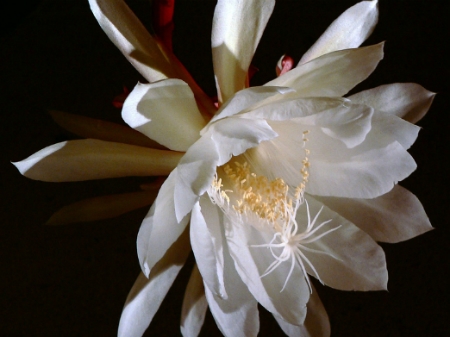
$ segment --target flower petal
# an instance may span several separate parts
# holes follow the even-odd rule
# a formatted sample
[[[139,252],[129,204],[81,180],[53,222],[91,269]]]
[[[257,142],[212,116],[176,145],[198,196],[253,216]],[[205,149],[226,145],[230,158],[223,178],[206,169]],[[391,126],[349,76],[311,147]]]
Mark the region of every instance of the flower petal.
[[[394,243],[410,239],[433,229],[420,201],[410,192],[397,184],[391,191],[383,195],[373,199],[357,199],[326,197],[313,197],[328,207],[353,223],[370,235],[374,240],[384,242]]]
[[[190,233],[192,249],[199,269],[204,282],[215,295],[225,299],[228,297],[226,291],[223,278],[223,250],[222,243],[216,241],[223,240],[221,234],[218,238],[212,236],[208,227],[213,227],[217,229],[213,234],[220,231],[220,225],[219,220],[218,207],[212,204],[207,195],[201,197],[201,202],[197,202],[194,206],[191,217]],[[207,218],[202,214],[206,212]],[[214,222],[211,225],[210,221]]]
[[[121,316],[118,331],[118,337],[141,337],[149,325],[176,277],[183,266],[190,252],[188,230],[186,230],[156,264],[147,278],[143,273],[140,273],[127,298]]]
[[[196,265],[194,265],[189,281],[187,285],[183,302],[182,308],[180,329],[183,337],[197,337],[199,334],[204,322],[206,311],[208,307],[201,275]]]
[[[304,249],[303,253],[313,265],[324,284],[340,290],[354,290],[365,291],[386,289],[388,277],[387,273],[385,255],[380,246],[367,234],[346,219],[326,207],[321,210],[322,204],[310,196],[306,196],[312,218],[318,214],[316,222],[318,225],[326,221],[332,220],[315,233],[317,237],[331,229],[336,228],[333,232],[327,234],[319,239],[306,244],[307,248],[323,253],[319,253]],[[306,207],[300,207],[297,213],[296,221],[306,227],[307,217]],[[306,269],[310,275],[316,276],[309,266],[305,264]]]
[[[94,221],[102,219],[107,219],[119,216],[123,214],[145,206],[151,205],[155,199],[157,194],[156,190],[148,190],[144,191],[102,196],[88,199],[77,202],[64,207],[52,215],[46,223],[48,225],[62,225],[80,222]]]
[[[433,101],[435,94],[414,83],[396,83],[381,86],[360,92],[349,97],[350,100],[355,103],[365,104],[373,107],[378,110],[400,117],[412,123],[415,123],[421,119],[427,112]]]
[[[50,115],[57,124],[72,133],[84,138],[92,138],[106,141],[123,143],[127,144],[160,149],[165,149],[164,147],[148,138],[144,135],[126,126],[107,121],[100,120],[84,116],[72,114],[60,111],[49,111]]]
[[[144,219],[140,228],[137,239],[137,250],[140,263],[142,270],[147,277],[154,266],[164,255],[169,248],[178,238],[186,228],[189,218],[185,217],[179,221],[175,218],[174,191],[176,180],[176,168],[169,176],[163,184],[157,197],[149,212]]]
[[[359,47],[362,42],[364,42],[374,29],[378,20],[378,15],[377,0],[373,1],[363,1],[349,8],[334,21],[327,29],[310,49],[304,54],[299,63],[299,65],[307,62],[324,54],[340,50]]]
[[[225,266],[225,271],[224,275],[227,288],[230,289],[227,300],[214,295],[210,289],[205,284],[205,292],[209,307],[218,327],[224,336],[229,337],[256,337],[259,330],[259,319],[257,302],[242,282],[234,267],[233,262],[230,257],[225,244]]]
[[[324,97],[343,96],[356,85],[368,77],[373,71],[383,56],[383,43],[362,48],[342,50],[323,55],[288,72],[265,84],[268,86],[281,86],[294,88],[297,92],[298,97]]]
[[[231,220],[225,220],[225,233],[230,253],[235,263],[236,270],[241,278],[257,301],[273,314],[281,317],[291,324],[298,325],[303,324],[306,314],[306,304],[309,298],[310,292],[304,276],[299,268],[294,269],[284,289],[285,282],[289,273],[290,263],[283,263],[270,273],[263,277],[261,277],[274,260],[274,258],[270,250],[265,247],[255,247],[255,245],[260,245],[269,243],[272,239],[272,234],[263,233],[255,229],[248,223],[238,223]]]
[[[311,284],[313,290],[307,305],[307,315],[304,324],[299,326],[290,324],[275,315],[274,317],[286,335],[290,337],[329,337],[331,333],[330,324],[326,311],[313,285]]]
[[[123,177],[128,176],[140,176],[167,175],[175,168],[183,154],[181,153],[147,148],[120,143],[109,142],[91,139],[62,142],[52,145],[41,150],[21,161],[13,163],[23,175],[32,179],[53,182],[61,182]]]
[[[212,47],[214,71],[218,90],[219,101],[222,103],[226,101],[235,93],[245,88],[248,68],[268,20],[273,10],[275,4],[275,0],[219,0],[216,6],[213,20],[212,37]]]
[[[200,136],[200,131],[206,124],[197,107],[194,96],[188,85],[183,81],[176,79],[169,79],[150,84],[137,84],[125,101],[122,112],[122,117],[127,124],[154,140],[172,150],[179,151],[186,151]]]
[[[111,40],[124,55],[133,66],[150,82],[161,80],[170,77],[176,77],[174,69],[176,65],[168,61],[167,55],[163,51],[156,41],[148,32],[139,20],[126,4],[123,0],[89,0],[90,5],[93,13],[102,28]]]

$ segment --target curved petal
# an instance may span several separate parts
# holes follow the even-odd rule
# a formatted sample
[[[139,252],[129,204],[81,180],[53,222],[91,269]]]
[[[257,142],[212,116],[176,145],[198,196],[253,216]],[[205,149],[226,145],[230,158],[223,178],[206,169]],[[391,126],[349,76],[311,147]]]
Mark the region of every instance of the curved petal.
[[[212,47],[214,71],[217,85],[219,101],[222,103],[226,101],[235,93],[245,88],[248,68],[268,20],[273,10],[275,4],[275,0],[219,0],[216,6],[213,19],[212,38]]]
[[[186,151],[200,136],[200,131],[206,124],[197,107],[193,93],[187,84],[181,80],[177,79],[169,79],[150,84],[142,84],[138,83],[125,101],[122,112],[122,117],[127,124],[154,140],[172,150],[179,151]]]
[[[310,292],[303,274],[299,268],[294,268],[290,277],[289,281],[285,284],[287,278],[289,273],[290,263],[283,263],[270,273],[263,277],[261,277],[274,260],[274,258],[270,250],[264,247],[255,247],[255,246],[269,243],[272,239],[271,234],[263,233],[253,228],[251,224],[247,223],[239,223],[229,220],[225,220],[225,233],[230,252],[239,275],[257,301],[269,311],[275,315],[279,316],[291,324],[298,325],[303,324],[306,314],[306,305],[308,301]]]
[[[147,278],[143,273],[140,273],[127,298],[121,316],[118,331],[118,337],[140,337],[145,332],[176,277],[183,266],[190,252],[188,231],[186,230],[156,264]]]
[[[183,337],[197,337],[199,334],[203,324],[208,306],[205,294],[201,275],[196,265],[194,265],[189,281],[187,285],[183,302],[182,308],[180,329]]]
[[[361,291],[378,290],[386,290],[388,279],[385,256],[381,247],[367,234],[338,214],[325,207],[321,209],[323,205],[310,196],[306,196],[311,217],[317,217],[317,227],[324,222],[331,220],[329,224],[323,226],[315,234],[318,239],[304,245],[309,249],[302,251],[314,267],[314,272],[309,265],[305,264],[308,273],[316,278],[316,272],[324,284],[340,290],[357,290]],[[300,226],[306,226],[308,217],[306,207],[300,207],[297,213],[296,219]],[[331,229],[335,230],[321,237],[320,236]]]
[[[126,213],[148,205],[152,204],[156,197],[157,193],[155,190],[148,190],[144,191],[102,196],[83,200],[69,205],[62,208],[52,215],[45,225],[62,225],[80,222],[94,221],[102,219],[107,219],[119,216]]]
[[[222,244],[217,242],[212,236],[208,228],[207,221],[209,226],[216,227],[220,226],[217,210],[211,208],[218,208],[211,203],[208,196],[202,196],[201,201],[196,203],[193,208],[191,217],[190,234],[192,248],[196,261],[204,282],[215,295],[225,299],[228,297],[226,291],[223,278],[223,249]],[[202,213],[204,212],[209,216],[207,220]],[[213,220],[213,224],[208,223]],[[219,240],[223,238],[219,237]]]
[[[372,1],[363,1],[349,8],[334,21],[308,51],[301,58],[299,65],[307,62],[324,54],[339,50],[359,47],[362,42],[364,42],[374,29],[378,20],[378,15],[377,0]]]
[[[410,239],[433,229],[425,212],[422,205],[415,195],[397,184],[391,191],[383,195],[373,199],[357,199],[326,197],[314,197],[332,210],[338,213],[356,225],[370,235],[374,240],[383,242],[394,243]]]
[[[183,153],[153,149],[120,143],[109,142],[91,139],[61,142],[45,148],[39,151],[22,161],[13,163],[23,175],[32,179],[53,182],[79,181],[130,176],[144,176],[167,175],[176,167]]]
[[[354,49],[341,50],[323,55],[288,72],[267,83],[268,86],[282,86],[294,88],[297,91],[298,97],[324,97],[343,96],[356,85],[368,77],[376,67],[378,63],[383,57],[383,42],[376,45]]]
[[[352,102],[369,105],[376,109],[402,118],[412,123],[415,123],[421,119],[427,112],[433,101],[435,94],[414,83],[396,83],[392,84],[384,85],[378,87],[360,92],[349,97]]]
[[[257,302],[247,288],[238,275],[225,245],[224,247],[225,251],[224,257],[225,257],[224,271],[225,282],[230,290],[226,300],[214,295],[210,289],[205,284],[205,292],[209,307],[218,327],[224,336],[229,337],[256,337],[259,330],[259,319]]]
[[[158,149],[165,149],[164,147],[140,133],[126,126],[107,121],[100,120],[84,116],[58,111],[49,111],[50,115],[57,124],[72,133],[84,138],[92,138],[106,141],[122,143]]]
[[[313,285],[312,285],[312,292],[307,305],[307,315],[304,324],[299,326],[290,324],[275,315],[274,317],[285,334],[290,337],[329,337],[331,333],[330,324],[327,313]]]
[[[148,32],[139,20],[126,4],[123,0],[89,0],[91,9],[98,22],[110,39],[136,69],[150,82],[156,81],[171,77],[177,77],[174,72],[175,64],[169,62],[167,57],[153,37]]]
[[[137,250],[140,263],[142,270],[147,277],[154,266],[164,255],[171,245],[175,242],[185,229],[189,220],[187,216],[179,221],[175,218],[174,191],[176,180],[176,168],[169,176],[163,184],[157,197],[149,212],[144,219],[140,228],[137,239]]]

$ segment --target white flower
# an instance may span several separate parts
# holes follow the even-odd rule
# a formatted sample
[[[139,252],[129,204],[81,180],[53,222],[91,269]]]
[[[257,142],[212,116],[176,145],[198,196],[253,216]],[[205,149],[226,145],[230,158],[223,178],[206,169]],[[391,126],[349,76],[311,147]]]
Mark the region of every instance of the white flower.
[[[63,181],[130,175],[150,175],[169,174],[140,229],[137,242],[139,259],[145,276],[141,275],[131,291],[122,315],[119,331],[120,336],[138,336],[144,332],[189,253],[189,238],[197,263],[187,288],[182,317],[182,335],[193,336],[199,332],[208,305],[223,334],[227,336],[256,336],[259,329],[258,302],[274,315],[283,330],[290,336],[329,335],[329,325],[326,313],[309,279],[308,273],[330,287],[345,290],[386,290],[387,272],[384,253],[375,241],[396,242],[414,237],[432,228],[420,203],[411,193],[395,184],[413,172],[416,166],[407,150],[416,139],[419,128],[404,119],[415,122],[425,114],[434,95],[416,84],[390,84],[343,98],[353,87],[369,76],[383,56],[383,44],[358,48],[375,27],[378,14],[376,1],[363,1],[350,8],[334,22],[294,68],[263,86],[248,88],[247,73],[254,52],[275,4],[275,0],[219,0],[214,15],[212,36],[213,58],[220,108],[211,119],[214,108],[174,56],[153,40],[122,1],[90,0],[91,7],[102,28],[142,75],[153,83],[137,85],[124,103],[122,115],[127,124],[171,150],[165,151],[97,141],[62,144],[47,148],[16,165],[23,174],[38,179]],[[55,165],[64,168],[57,179],[49,168]],[[90,159],[74,168],[73,163],[81,157]],[[131,167],[120,165],[125,161],[131,161]],[[70,159],[61,163],[61,156]]]

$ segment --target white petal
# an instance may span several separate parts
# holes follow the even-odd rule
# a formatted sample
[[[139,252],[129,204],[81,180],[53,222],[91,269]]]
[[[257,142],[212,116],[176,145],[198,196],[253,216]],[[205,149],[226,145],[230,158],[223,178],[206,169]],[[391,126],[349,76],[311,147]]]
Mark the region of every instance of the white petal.
[[[394,243],[410,239],[426,232],[432,229],[430,222],[419,200],[412,193],[397,184],[391,191],[379,197],[372,199],[358,199],[323,197],[314,197],[331,209],[352,222],[371,236],[374,240],[385,242]]]
[[[50,219],[45,223],[48,225],[62,225],[80,222],[95,221],[101,219],[107,219],[119,216],[123,214],[148,205],[152,204],[156,197],[157,192],[153,190],[146,191],[143,191],[109,195],[97,197],[84,200],[65,206],[52,215]]]
[[[294,88],[300,97],[323,97],[343,96],[356,85],[368,77],[376,67],[378,63],[383,57],[383,43],[375,45],[361,48],[338,51],[326,54],[307,63],[303,64],[279,77],[267,83],[268,86],[281,86]]]
[[[144,219],[139,230],[137,241],[137,250],[140,263],[142,270],[147,277],[153,267],[161,258],[169,248],[178,238],[184,231],[189,220],[189,217],[184,217],[181,221],[177,221],[175,214],[174,199],[174,187],[176,180],[176,170],[174,170],[163,184],[157,197],[149,212]]]
[[[175,64],[169,62],[165,54],[156,41],[148,32],[139,20],[126,4],[123,0],[89,0],[90,5],[93,13],[102,28],[111,40],[124,55],[133,66],[150,82],[156,81],[170,77],[177,77],[174,72]]]
[[[326,311],[313,285],[312,286],[312,293],[307,305],[307,315],[304,324],[299,326],[290,324],[277,316],[274,316],[280,326],[285,334],[290,337],[329,337],[331,333],[330,324]]]
[[[326,221],[331,220],[331,222],[325,225],[315,233],[316,237],[333,228],[337,229],[315,241],[305,244],[307,248],[323,252],[319,253],[306,250],[302,251],[313,265],[324,284],[340,290],[357,290],[362,291],[386,289],[388,279],[384,252],[371,237],[343,217],[324,206],[317,219],[317,226]],[[311,217],[315,216],[320,211],[322,204],[311,197],[307,196]],[[301,206],[296,217],[298,223],[306,227],[307,221],[306,206]],[[315,273],[309,266],[305,264],[309,274],[315,277]]]
[[[268,244],[272,238],[271,234],[262,233],[253,228],[250,223],[233,223],[230,219],[226,223],[226,236],[231,255],[235,263],[236,268],[241,278],[257,301],[262,305],[270,312],[281,317],[285,320],[292,324],[299,325],[303,323],[306,315],[306,304],[308,301],[310,293],[306,282],[304,276],[299,268],[294,268],[289,281],[283,291],[282,290],[288,275],[290,267],[290,262],[283,263],[266,276],[261,277],[274,260],[273,256],[269,249],[265,247],[254,247],[254,245]]]
[[[133,176],[168,175],[176,166],[183,154],[175,152],[153,149],[131,145],[91,139],[61,142],[45,148],[19,162],[13,163],[23,175],[32,179],[53,182],[76,181]]]
[[[299,63],[302,64],[307,62],[324,54],[339,50],[359,47],[361,43],[365,41],[372,32],[378,20],[378,15],[377,0],[373,1],[363,1],[349,8],[334,21],[327,29],[313,46],[304,54]]]
[[[219,102],[226,102],[234,93],[245,88],[246,84],[247,71],[259,41],[275,4],[275,0],[219,0],[216,6],[213,21],[212,40],[213,64],[218,88]]]
[[[345,158],[343,154],[343,159],[339,161],[333,161],[328,159],[324,156],[320,158],[315,158],[315,152],[311,151],[310,159],[311,163],[310,174],[310,178],[305,190],[311,194],[323,196],[335,196],[353,198],[375,198],[390,191],[398,181],[402,180],[409,176],[415,169],[416,165],[413,159],[405,149],[398,142],[394,142],[383,148],[370,150]]]
[[[243,111],[247,109],[253,105],[265,100],[266,99],[273,96],[284,95],[291,92],[294,92],[294,90],[289,88],[281,87],[258,86],[245,89],[238,92],[229,100],[222,105],[215,116],[211,119],[210,124],[220,119],[227,117],[232,116]],[[205,128],[202,132],[202,134],[206,132]]]
[[[204,282],[215,295],[225,299],[227,298],[223,277],[223,252],[222,243],[214,242],[206,221],[208,221],[209,227],[216,227],[220,226],[218,215],[218,207],[212,204],[207,195],[205,195],[201,198],[202,202],[197,202],[194,206],[191,217],[190,233],[192,249],[199,269]],[[204,217],[203,212],[207,213],[208,217],[207,219]],[[215,251],[217,247],[220,251]],[[215,222],[212,224],[209,223],[211,221]],[[220,235],[219,240],[223,238]]]
[[[180,329],[183,337],[197,337],[199,334],[203,324],[208,305],[205,294],[201,275],[196,265],[194,265],[189,281],[187,285],[183,302],[182,308]]]
[[[259,330],[259,319],[257,302],[250,293],[247,288],[242,282],[234,267],[228,251],[225,251],[225,282],[230,290],[228,299],[223,299],[214,295],[210,289],[205,284],[205,292],[209,307],[218,327],[224,336],[229,337],[256,337]]]
[[[186,230],[170,248],[152,270],[148,279],[144,274],[140,273],[127,298],[122,313],[119,325],[118,332],[119,337],[141,337],[149,325],[176,277],[183,266],[190,252],[188,232]]]
[[[394,84],[383,85],[369,90],[363,91],[349,97],[352,102],[364,104],[374,107],[377,110],[383,111],[402,118],[412,123],[415,123],[421,119],[427,112],[436,94],[428,91],[418,84],[412,83],[396,83]]]
[[[179,151],[186,151],[200,136],[200,130],[205,126],[205,122],[197,107],[194,95],[188,85],[183,81],[176,79],[169,79],[150,84],[137,84],[125,101],[122,112],[122,117],[127,124],[154,140],[172,150]]]

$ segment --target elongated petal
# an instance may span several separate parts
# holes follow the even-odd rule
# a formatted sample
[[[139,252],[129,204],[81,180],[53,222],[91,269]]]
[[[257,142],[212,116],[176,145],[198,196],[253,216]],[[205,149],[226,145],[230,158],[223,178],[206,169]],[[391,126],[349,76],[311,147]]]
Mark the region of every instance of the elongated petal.
[[[152,190],[147,190],[143,191],[103,196],[84,200],[83,200],[64,207],[51,216],[49,220],[45,223],[48,225],[62,225],[80,222],[94,221],[102,219],[106,219],[116,217],[142,207],[151,205],[155,199],[158,191]]]
[[[412,123],[415,123],[421,119],[427,112],[433,101],[435,94],[414,83],[396,83],[381,86],[360,92],[349,97],[352,102],[364,104],[374,107],[377,110],[383,111],[400,117]]]
[[[174,201],[174,185],[176,181],[176,169],[169,176],[163,184],[157,197],[149,212],[144,219],[139,230],[137,241],[137,251],[142,270],[147,277],[153,267],[164,255],[169,248],[178,238],[186,228],[189,218],[185,217],[178,222],[175,216]]]
[[[168,61],[168,57],[162,50],[154,38],[148,32],[139,20],[126,4],[123,0],[89,0],[90,5],[93,13],[102,28],[111,40],[124,55],[133,66],[150,82],[156,81],[171,77],[177,77],[174,69],[176,65]]]
[[[153,268],[148,278],[142,273],[140,273],[127,298],[121,316],[118,331],[118,337],[141,337],[149,325],[176,277],[183,266],[190,252],[188,230],[186,230],[170,248]]]
[[[224,102],[228,100],[234,93],[246,87],[246,79],[249,66],[264,29],[275,5],[275,0],[219,0],[216,6],[213,20],[212,39],[213,65],[218,89],[219,101]]]
[[[137,84],[124,103],[122,113],[122,117],[127,124],[152,139],[172,150],[179,151],[186,151],[200,136],[200,131],[206,124],[197,107],[194,96],[188,85],[181,80],[175,79],[170,79],[150,84]]]
[[[290,262],[283,263],[270,273],[263,277],[261,277],[274,260],[272,253],[267,247],[255,247],[255,246],[269,243],[272,239],[272,235],[260,232],[255,229],[248,223],[236,223],[230,220],[226,222],[226,232],[225,232],[230,253],[234,261],[237,272],[252,294],[258,301],[262,305],[269,311],[275,315],[279,316],[291,324],[298,325],[303,324],[306,314],[306,305],[310,295],[308,286],[302,273],[299,268],[295,268],[292,272],[290,279],[283,291],[290,267]]]
[[[341,96],[345,95],[351,89],[370,75],[376,67],[378,63],[383,57],[383,43],[375,45],[361,48],[338,51],[326,54],[300,66],[265,84],[271,86],[284,86],[294,88],[300,97],[317,97],[322,96],[326,97]]]
[[[202,202],[203,208],[198,201],[194,206],[191,218],[190,233],[192,249],[199,269],[203,278],[204,282],[215,295],[225,299],[227,298],[223,277],[223,249],[216,252],[216,247],[220,249],[222,245],[214,244],[212,236],[208,228],[206,220],[214,221],[214,224],[209,225],[215,227],[220,226],[219,219],[217,215],[217,210],[213,215],[210,208],[217,206],[213,206],[208,196],[203,196],[202,199],[208,199]],[[203,211],[209,215],[207,220],[203,214]]]
[[[133,176],[144,176],[167,175],[175,168],[183,154],[181,153],[147,148],[120,143],[109,142],[91,139],[61,142],[47,147],[19,162],[13,163],[23,175],[32,179],[53,182],[76,181]]]
[[[354,198],[375,198],[390,191],[398,181],[403,180],[415,170],[416,165],[413,159],[405,149],[398,142],[394,142],[383,148],[371,150],[354,156],[348,159],[340,161],[327,161],[327,159],[314,159],[314,153],[311,151],[311,161],[315,167],[310,170],[310,179],[306,188],[307,192],[315,195],[328,196],[336,196]]]
[[[370,235],[374,240],[384,242],[394,243],[410,239],[433,229],[420,201],[410,192],[397,184],[391,191],[379,197],[372,199],[358,199],[323,197],[314,197],[328,207],[353,223]]]
[[[372,1],[363,1],[349,8],[334,21],[310,49],[304,54],[299,63],[299,65],[307,62],[324,54],[339,50],[359,47],[361,43],[365,41],[372,32],[378,20],[378,15],[377,0]]]
[[[49,111],[50,114],[56,123],[65,129],[83,138],[92,138],[107,141],[123,143],[127,144],[147,147],[159,149],[164,149],[164,147],[140,133],[126,126],[107,121],[100,120],[84,116],[72,114],[60,111]]]
[[[312,251],[304,249],[303,253],[311,262],[324,284],[337,289],[366,291],[373,290],[386,290],[388,277],[384,252],[370,236],[340,215],[325,207],[321,210],[322,204],[311,197],[307,196],[311,217],[315,216],[320,213],[317,218],[317,226],[326,221],[332,220],[315,233],[317,237],[329,230],[335,228],[336,230],[323,236],[319,239],[306,244],[306,247],[322,253]],[[297,222],[306,226],[307,220],[306,207],[302,206],[299,210],[296,217]],[[315,273],[309,266],[305,264],[306,269],[310,275],[316,277]]]
[[[238,275],[231,259],[226,245],[224,245],[225,269],[224,275],[225,279],[225,283],[230,291],[226,300],[214,295],[210,289],[205,284],[205,292],[208,302],[210,310],[219,328],[224,336],[229,337],[256,337],[259,330],[259,319],[257,302]]]
[[[182,308],[180,329],[183,337],[197,337],[199,334],[202,327],[208,306],[205,294],[201,275],[196,265],[194,265],[189,281],[187,285],[183,302]]]
[[[329,337],[331,333],[330,324],[326,311],[313,285],[312,286],[312,293],[307,305],[307,315],[304,324],[299,326],[290,324],[277,316],[274,316],[280,326],[285,334],[290,337]]]

